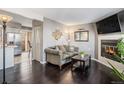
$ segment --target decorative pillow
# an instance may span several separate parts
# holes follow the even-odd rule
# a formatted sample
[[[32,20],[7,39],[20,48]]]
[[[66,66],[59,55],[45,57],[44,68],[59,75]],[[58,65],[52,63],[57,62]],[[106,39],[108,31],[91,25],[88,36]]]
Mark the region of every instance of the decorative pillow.
[[[59,51],[60,50],[58,46],[56,46],[56,50]]]
[[[69,52],[74,52],[74,47],[72,46],[69,47]]]
[[[60,49],[63,53],[67,51],[66,50],[65,47],[61,45],[62,46],[57,46],[59,47],[59,51]]]
[[[63,45],[66,50],[67,52],[69,48],[67,45]]]

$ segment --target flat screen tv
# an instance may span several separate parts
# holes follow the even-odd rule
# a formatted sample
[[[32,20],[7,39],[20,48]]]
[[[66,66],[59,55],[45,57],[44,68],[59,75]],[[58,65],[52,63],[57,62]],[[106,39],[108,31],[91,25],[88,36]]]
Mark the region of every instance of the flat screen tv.
[[[117,14],[116,14],[114,15],[113,15],[100,21],[96,23],[98,34],[104,34],[108,33],[121,32],[121,31],[118,18]]]

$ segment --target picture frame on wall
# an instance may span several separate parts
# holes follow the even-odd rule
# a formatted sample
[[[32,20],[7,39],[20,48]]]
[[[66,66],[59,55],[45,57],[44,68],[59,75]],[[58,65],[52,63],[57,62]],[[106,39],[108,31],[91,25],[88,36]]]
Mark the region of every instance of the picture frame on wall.
[[[89,31],[87,30],[83,31],[78,31],[74,32],[74,40],[77,42],[88,42],[89,40]]]

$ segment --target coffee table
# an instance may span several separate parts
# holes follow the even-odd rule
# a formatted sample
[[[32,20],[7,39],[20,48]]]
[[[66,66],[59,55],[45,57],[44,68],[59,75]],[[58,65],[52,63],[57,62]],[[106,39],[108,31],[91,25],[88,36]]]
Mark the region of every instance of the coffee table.
[[[72,57],[71,68],[72,72],[74,67],[75,69],[74,64],[77,64],[75,63],[80,62],[80,69],[82,66],[82,62],[83,64],[83,70],[85,73],[85,63],[88,62],[90,63],[88,63],[90,68],[91,64],[91,55],[85,54],[87,55],[84,55],[83,59],[79,54],[77,55]]]

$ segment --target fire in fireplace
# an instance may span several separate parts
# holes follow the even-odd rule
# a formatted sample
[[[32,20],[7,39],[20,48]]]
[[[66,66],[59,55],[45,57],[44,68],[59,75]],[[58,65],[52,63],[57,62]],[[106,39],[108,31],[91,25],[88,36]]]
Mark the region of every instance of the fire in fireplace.
[[[117,48],[116,47],[118,40],[101,40],[101,56],[112,60],[117,61],[117,59],[113,56],[117,54]]]

